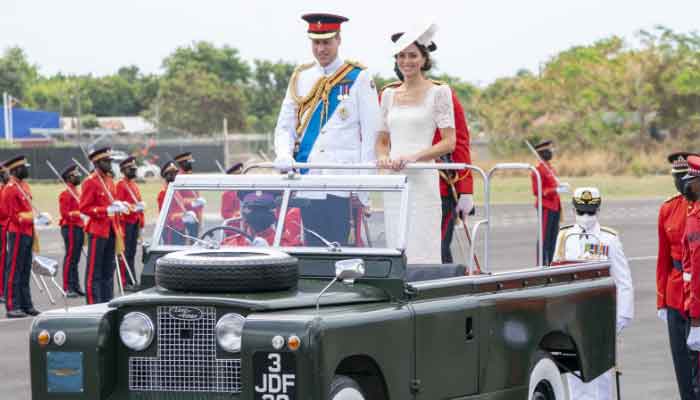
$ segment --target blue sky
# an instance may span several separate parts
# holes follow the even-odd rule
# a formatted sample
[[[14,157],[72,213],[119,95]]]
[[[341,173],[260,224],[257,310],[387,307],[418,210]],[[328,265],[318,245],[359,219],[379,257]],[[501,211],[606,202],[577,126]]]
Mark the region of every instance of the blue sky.
[[[90,73],[101,75],[114,72],[119,66],[133,64],[148,72],[159,72],[161,60],[177,47],[199,40],[211,41],[218,45],[227,44],[238,49],[244,58],[250,60],[255,58],[304,62],[312,59],[303,22],[299,17],[303,13],[317,11],[340,13],[351,19],[343,28],[342,56],[363,62],[373,71],[389,76],[392,70],[389,34],[402,30],[428,15],[435,17],[440,27],[435,39],[440,49],[434,54],[440,70],[478,84],[485,84],[499,77],[511,75],[523,67],[536,71],[539,64],[558,52],[573,45],[589,43],[614,34],[633,40],[636,30],[662,24],[678,31],[689,32],[697,29],[700,1],[692,0],[597,0],[577,1],[555,0],[502,0],[478,1],[456,0],[403,1],[331,0],[277,1],[201,0],[197,1],[167,0],[1,0],[0,5],[0,50],[12,45],[20,45],[44,73]]]

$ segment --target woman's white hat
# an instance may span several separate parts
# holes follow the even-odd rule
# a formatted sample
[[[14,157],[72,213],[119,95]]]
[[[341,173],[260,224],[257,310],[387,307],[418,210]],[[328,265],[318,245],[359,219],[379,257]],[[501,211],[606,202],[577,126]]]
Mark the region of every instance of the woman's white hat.
[[[397,54],[405,49],[415,42],[427,47],[429,47],[433,41],[433,38],[438,29],[438,26],[435,22],[434,18],[429,18],[415,25],[404,33],[394,44],[392,50],[392,54]]]

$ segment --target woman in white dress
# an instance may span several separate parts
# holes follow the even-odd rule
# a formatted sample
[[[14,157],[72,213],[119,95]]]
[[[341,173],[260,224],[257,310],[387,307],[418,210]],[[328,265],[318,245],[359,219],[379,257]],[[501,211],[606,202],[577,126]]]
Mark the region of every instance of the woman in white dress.
[[[403,82],[400,86],[386,89],[382,95],[382,121],[375,148],[378,166],[395,171],[402,171],[408,162],[433,162],[441,156],[453,151],[456,141],[451,89],[446,85],[437,85],[424,75],[431,69],[430,52],[436,48],[432,39],[437,27],[433,22],[403,34],[393,34],[396,69]],[[404,170],[410,186],[408,230],[406,240],[406,255],[408,264],[439,264],[441,260],[441,201],[439,191],[439,175],[437,170]],[[398,216],[400,205],[396,200],[392,201],[387,197],[385,201],[385,226],[388,244],[397,244],[399,235]],[[433,139],[436,128],[440,129],[442,139],[433,145]]]

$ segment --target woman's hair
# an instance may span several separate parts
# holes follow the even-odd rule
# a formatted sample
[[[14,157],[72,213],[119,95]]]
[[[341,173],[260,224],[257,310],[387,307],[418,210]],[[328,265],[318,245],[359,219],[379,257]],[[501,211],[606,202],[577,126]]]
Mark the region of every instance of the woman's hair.
[[[416,46],[421,54],[425,59],[425,64],[421,67],[421,71],[425,72],[429,71],[432,67],[432,60],[430,56],[430,52],[436,50],[437,46],[431,42],[429,46],[425,46],[417,42],[413,42]],[[397,56],[395,54],[395,61],[394,70],[399,80],[403,81],[404,77],[399,68],[396,60]],[[399,33],[396,33],[391,36],[391,40],[395,42],[403,35],[403,31]]]

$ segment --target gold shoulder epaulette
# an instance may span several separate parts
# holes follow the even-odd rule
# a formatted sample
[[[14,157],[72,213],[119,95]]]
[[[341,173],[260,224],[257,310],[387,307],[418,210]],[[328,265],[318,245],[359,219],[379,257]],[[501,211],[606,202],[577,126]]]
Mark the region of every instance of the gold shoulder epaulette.
[[[393,81],[383,86],[380,91],[381,92],[388,88],[392,88],[400,86],[403,83],[400,81]]]
[[[606,227],[601,226],[601,231],[611,234],[615,236],[619,236],[618,232],[612,228]]]
[[[677,194],[675,195],[670,197],[665,200],[664,203],[669,202],[679,197],[680,196],[682,196],[682,194]]]
[[[572,228],[575,225],[573,224],[568,224],[570,225],[565,225],[560,227],[559,230],[562,231]]]
[[[436,85],[446,85],[447,83],[443,81],[432,79],[430,80]]]
[[[310,63],[301,64],[294,68],[293,74],[295,74],[301,72],[310,68],[314,66],[316,64],[313,62],[308,62]]]
[[[368,68],[359,62],[354,60],[345,60],[345,64],[346,63],[355,67],[359,68],[363,70],[367,69]]]

